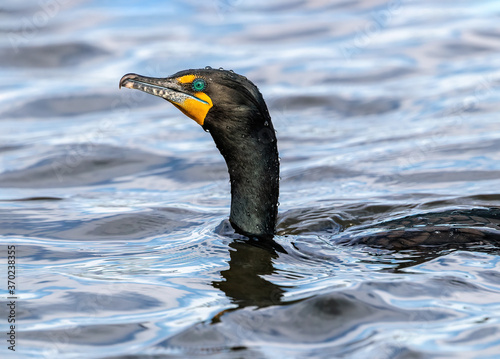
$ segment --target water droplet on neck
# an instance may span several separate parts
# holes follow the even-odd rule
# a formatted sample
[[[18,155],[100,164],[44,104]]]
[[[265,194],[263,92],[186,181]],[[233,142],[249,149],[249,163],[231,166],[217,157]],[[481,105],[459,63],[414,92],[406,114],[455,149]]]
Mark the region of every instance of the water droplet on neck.
[[[210,70],[213,68],[210,66],[206,66],[205,68],[206,70]]]
[[[208,128],[205,128],[204,131],[206,132],[210,132]]]

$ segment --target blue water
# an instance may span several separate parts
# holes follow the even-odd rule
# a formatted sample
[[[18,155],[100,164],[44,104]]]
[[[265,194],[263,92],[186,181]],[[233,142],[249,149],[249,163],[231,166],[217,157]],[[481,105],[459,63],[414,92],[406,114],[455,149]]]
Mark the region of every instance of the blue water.
[[[438,212],[500,207],[500,38],[499,1],[267,1],[217,0],[203,3],[192,1],[4,1],[0,7],[0,246],[2,250],[0,332],[8,330],[7,246],[16,247],[16,352],[9,351],[5,333],[0,341],[1,357],[99,358],[144,356],[242,358],[496,358],[500,353],[500,254],[497,247],[479,243],[467,248],[426,248],[391,250],[360,245],[344,246],[334,245],[339,232],[406,216]],[[228,218],[230,197],[227,169],[210,136],[168,103],[156,97],[117,87],[120,76],[130,72],[159,77],[206,66],[229,68],[250,78],[264,94],[277,132],[281,161],[280,217],[276,239],[286,253],[251,245],[215,230]]]

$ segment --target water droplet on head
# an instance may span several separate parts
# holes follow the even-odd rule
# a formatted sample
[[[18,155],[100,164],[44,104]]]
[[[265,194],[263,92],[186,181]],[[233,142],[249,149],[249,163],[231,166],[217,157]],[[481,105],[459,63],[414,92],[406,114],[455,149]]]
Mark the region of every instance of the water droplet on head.
[[[210,66],[206,66],[205,68],[206,70],[210,70],[213,68]]]

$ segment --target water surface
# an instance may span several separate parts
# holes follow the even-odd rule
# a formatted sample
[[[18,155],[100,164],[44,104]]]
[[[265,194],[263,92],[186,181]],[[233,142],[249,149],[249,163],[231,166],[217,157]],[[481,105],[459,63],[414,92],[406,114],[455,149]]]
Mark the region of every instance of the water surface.
[[[500,207],[500,134],[497,115],[500,111],[500,4],[496,1],[225,1],[113,2],[55,1],[4,1],[0,11],[0,127],[0,238],[3,259],[9,244],[17,248],[17,353],[0,346],[1,357],[104,357],[143,356],[246,358],[409,358],[432,357],[495,358],[500,351],[500,255],[496,246],[478,243],[473,246],[392,250],[361,245],[336,245],[336,241],[350,229],[366,234],[380,222],[438,212],[481,210]],[[127,72],[159,77],[206,65],[236,70],[256,83],[266,98],[278,136],[282,171],[278,243],[286,253],[226,236],[220,228],[229,214],[229,185],[226,167],[210,136],[166,102],[136,91],[118,90],[118,79]],[[2,301],[7,301],[5,266],[1,278]],[[6,329],[7,312],[3,305],[1,324]]]

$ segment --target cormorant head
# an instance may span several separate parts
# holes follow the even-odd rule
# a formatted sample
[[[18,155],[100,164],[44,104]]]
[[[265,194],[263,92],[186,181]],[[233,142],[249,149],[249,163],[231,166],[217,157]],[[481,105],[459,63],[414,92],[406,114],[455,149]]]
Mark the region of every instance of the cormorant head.
[[[268,121],[270,117],[265,103],[261,94],[255,85],[245,77],[230,71],[206,68],[185,70],[165,78],[154,78],[133,74],[125,74],[120,81],[120,86],[139,90],[165,99],[170,102],[186,115],[194,120],[205,129],[210,130],[223,126],[230,127],[241,125],[246,128],[264,125],[259,123],[248,123],[248,121]]]

